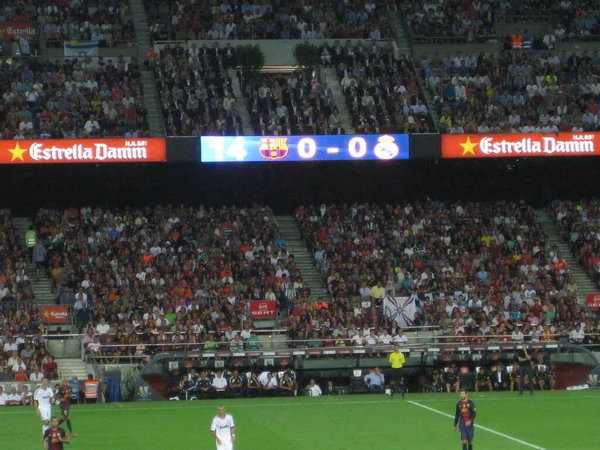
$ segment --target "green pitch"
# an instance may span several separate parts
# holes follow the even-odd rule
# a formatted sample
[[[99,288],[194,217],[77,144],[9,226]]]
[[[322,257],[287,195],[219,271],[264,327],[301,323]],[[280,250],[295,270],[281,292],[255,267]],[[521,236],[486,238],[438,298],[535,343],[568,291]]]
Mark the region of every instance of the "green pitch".
[[[236,420],[237,450],[353,450],[357,449],[390,450],[461,450],[459,436],[452,430],[453,419],[443,414],[453,415],[458,394],[409,394],[405,399],[374,395],[310,398],[289,398],[228,400],[223,403]],[[571,392],[537,392],[533,398],[527,394],[519,399],[514,393],[470,393],[477,406],[475,449],[495,450],[532,449],[545,450],[596,449],[600,440],[597,424],[600,398],[600,391]],[[80,436],[72,438],[70,449],[93,450],[171,450],[177,448],[211,450],[216,447],[209,433],[210,421],[216,413],[217,401],[132,403],[73,406],[72,414],[74,429]],[[0,409],[0,442],[3,449],[20,450],[41,449],[41,424],[32,407]]]

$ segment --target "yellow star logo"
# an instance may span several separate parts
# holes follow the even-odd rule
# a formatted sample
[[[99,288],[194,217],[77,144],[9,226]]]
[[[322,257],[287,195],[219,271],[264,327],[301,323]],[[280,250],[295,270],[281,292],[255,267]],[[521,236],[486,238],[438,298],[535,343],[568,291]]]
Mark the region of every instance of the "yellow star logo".
[[[50,313],[47,311],[46,310],[43,314],[44,318],[46,318],[50,317]]]
[[[467,141],[459,145],[463,148],[463,152],[462,156],[466,156],[464,155],[469,154],[475,156],[475,152],[474,149],[478,144],[479,143],[473,143],[470,141],[470,137],[467,137]]]
[[[20,148],[18,141],[13,149],[8,149],[8,150],[12,155],[11,162],[13,162],[18,159],[24,162],[24,159],[23,154],[28,150],[25,148]]]

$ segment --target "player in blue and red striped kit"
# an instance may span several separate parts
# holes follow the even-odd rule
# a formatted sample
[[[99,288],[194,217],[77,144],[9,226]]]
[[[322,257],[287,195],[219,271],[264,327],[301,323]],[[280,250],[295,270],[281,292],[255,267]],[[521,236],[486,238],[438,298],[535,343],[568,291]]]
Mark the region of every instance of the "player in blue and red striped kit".
[[[462,445],[462,450],[473,450],[474,426],[474,422],[476,415],[476,410],[474,402],[468,399],[468,394],[466,389],[460,389],[460,396],[461,400],[457,402],[454,424],[454,430],[456,431],[460,430]]]

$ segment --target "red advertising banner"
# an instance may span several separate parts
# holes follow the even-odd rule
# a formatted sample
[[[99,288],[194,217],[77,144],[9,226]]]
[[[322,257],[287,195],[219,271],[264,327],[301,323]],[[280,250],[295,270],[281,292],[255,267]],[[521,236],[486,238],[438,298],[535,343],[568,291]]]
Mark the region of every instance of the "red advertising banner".
[[[0,39],[7,41],[11,41],[15,39],[19,39],[23,37],[28,40],[35,40],[37,35],[37,28],[35,23],[29,22],[5,22],[0,24]]]
[[[586,305],[587,309],[592,310],[600,310],[600,293],[592,293],[586,295]]]
[[[530,157],[586,156],[595,155],[600,155],[600,133],[596,132],[589,133],[569,133],[547,134],[538,133],[526,134],[453,134],[442,136],[442,157],[467,159],[472,158]]]
[[[0,164],[42,164],[65,163],[120,163],[143,162],[166,162],[166,140],[162,138],[149,138],[147,139],[80,139],[58,140],[20,140],[0,141]]]
[[[68,322],[68,318],[69,314],[67,306],[41,306],[41,314],[42,322],[47,323],[60,324]]]
[[[277,312],[277,302],[270,300],[265,300],[263,301],[250,301],[249,306],[249,313],[250,317],[254,319],[271,318],[275,317]]]

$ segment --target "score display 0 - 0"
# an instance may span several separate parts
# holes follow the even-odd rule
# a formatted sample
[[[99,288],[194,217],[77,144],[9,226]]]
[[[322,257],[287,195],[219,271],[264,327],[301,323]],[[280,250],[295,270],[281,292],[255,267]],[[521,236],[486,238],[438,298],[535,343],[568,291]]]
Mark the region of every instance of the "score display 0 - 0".
[[[317,161],[400,160],[409,159],[409,134],[386,134],[384,135],[320,135],[298,136],[200,136],[199,141],[200,162],[280,162]]]

